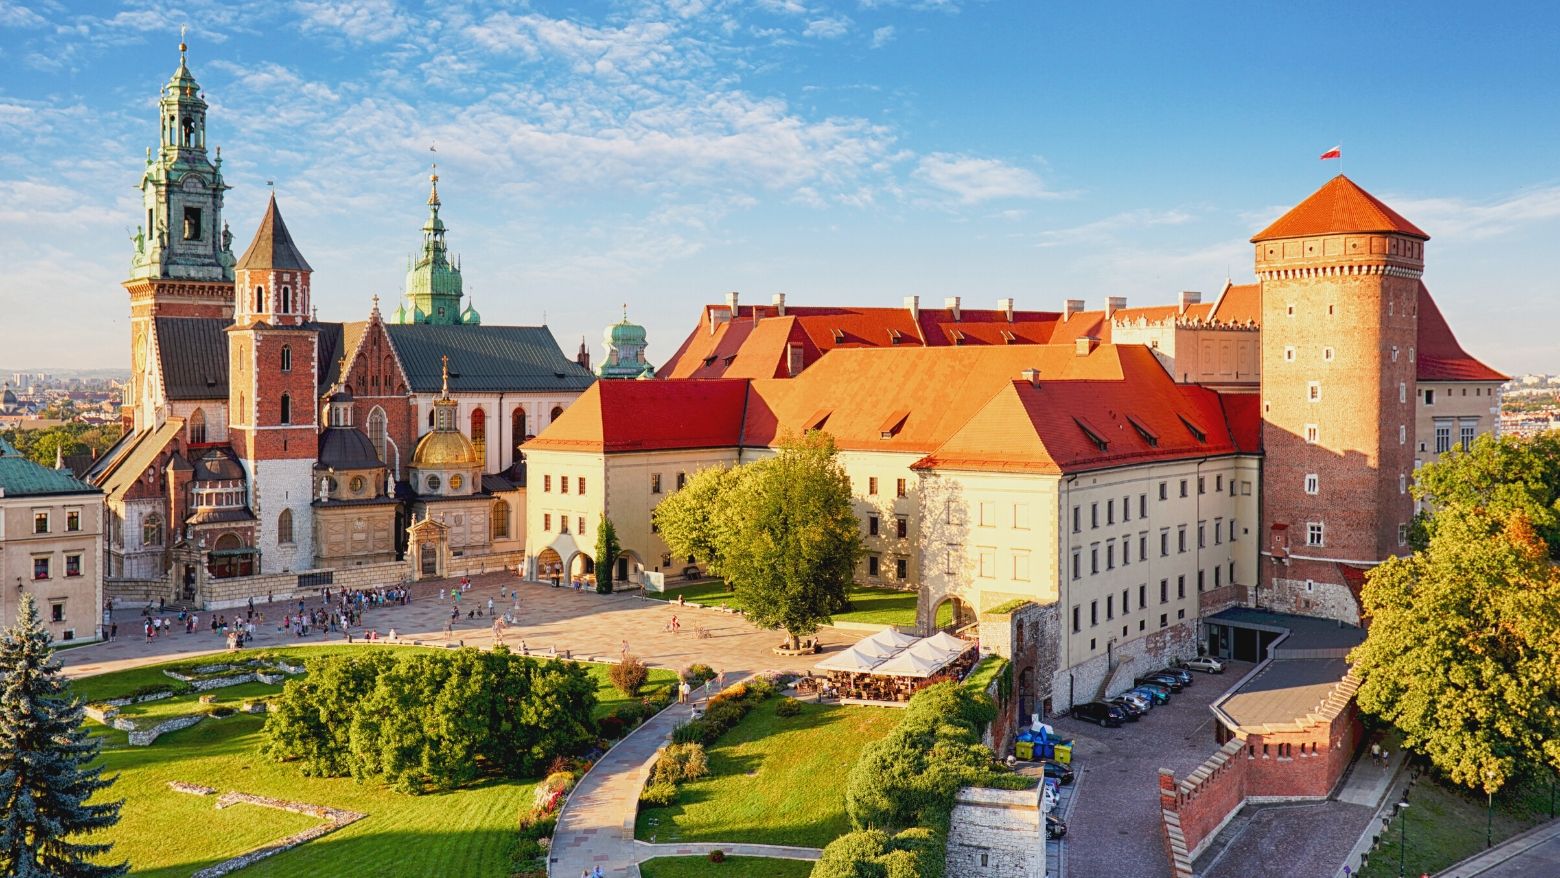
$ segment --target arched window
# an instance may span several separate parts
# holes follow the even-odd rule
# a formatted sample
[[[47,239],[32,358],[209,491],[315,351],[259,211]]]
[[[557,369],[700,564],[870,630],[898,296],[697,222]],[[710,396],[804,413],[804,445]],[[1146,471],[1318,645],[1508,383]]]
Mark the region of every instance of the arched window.
[[[505,500],[497,500],[494,505],[492,515],[492,538],[496,540],[509,537],[510,529],[510,506]]]
[[[224,533],[217,539],[213,545],[213,550],[220,552],[229,552],[237,549],[242,548],[242,542],[237,536],[231,533]]]
[[[470,421],[471,438],[478,461],[486,471],[486,434],[485,413],[483,409],[479,407],[472,411]]]
[[[264,287],[256,285],[254,292],[252,312],[259,313],[264,311]]]
[[[292,357],[291,350],[289,345],[284,345],[281,350],[280,359],[280,368],[282,372],[290,372],[292,368]]]
[[[283,393],[281,397],[280,402],[279,424],[290,424],[292,411],[290,394]]]
[[[158,514],[151,514],[144,518],[142,524],[142,543],[146,546],[161,546],[164,540],[162,519]]]
[[[207,439],[206,419],[202,409],[197,408],[190,416],[188,429],[190,444],[206,443]]]
[[[563,412],[563,408],[560,406],[556,406],[552,408],[550,416],[550,422],[556,422]]]
[[[527,415],[523,408],[517,408],[511,413],[513,442],[517,451],[519,447],[526,438]]]
[[[369,415],[367,421],[367,435],[375,447],[378,458],[382,463],[389,464],[387,453],[387,417],[382,408],[376,406]]]
[[[290,286],[283,286],[281,289],[281,313],[291,313],[292,309],[292,292]]]
[[[277,526],[277,538],[279,543],[289,544],[294,542],[293,527],[293,517],[291,509],[283,509],[278,517]]]
[[[427,416],[427,425],[430,429],[434,427],[434,411],[430,409]]]

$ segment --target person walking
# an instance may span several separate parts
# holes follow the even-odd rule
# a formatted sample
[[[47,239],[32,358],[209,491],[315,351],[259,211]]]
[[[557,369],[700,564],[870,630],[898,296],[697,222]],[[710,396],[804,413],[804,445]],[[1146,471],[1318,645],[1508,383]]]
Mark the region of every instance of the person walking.
[[[685,704],[688,702],[688,697],[692,689],[686,679],[680,682],[678,690],[679,696],[679,704]]]
[[[1379,742],[1373,742],[1371,746],[1371,756],[1373,764],[1380,764],[1381,762],[1382,749]]]

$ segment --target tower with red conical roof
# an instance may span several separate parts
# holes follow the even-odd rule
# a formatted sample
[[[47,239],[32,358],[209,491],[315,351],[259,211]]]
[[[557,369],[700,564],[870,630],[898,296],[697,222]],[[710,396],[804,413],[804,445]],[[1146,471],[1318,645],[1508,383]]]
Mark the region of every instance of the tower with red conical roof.
[[[1358,590],[1367,569],[1406,550],[1405,535],[1414,507],[1406,486],[1412,477],[1418,289],[1427,234],[1341,174],[1252,238],[1262,295],[1263,538],[1259,605],[1277,610],[1359,621]]]

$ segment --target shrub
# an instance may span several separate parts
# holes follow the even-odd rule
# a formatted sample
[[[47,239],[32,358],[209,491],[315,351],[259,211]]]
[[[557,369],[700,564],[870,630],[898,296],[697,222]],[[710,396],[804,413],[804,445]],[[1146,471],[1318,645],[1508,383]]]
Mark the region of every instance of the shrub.
[[[691,686],[696,687],[714,678],[717,674],[708,664],[696,663],[684,669],[681,675],[683,680],[687,681]]]
[[[675,784],[666,783],[647,785],[641,793],[640,800],[642,805],[653,807],[664,807],[669,806],[675,801],[677,790]]]
[[[787,697],[781,700],[775,707],[775,714],[777,717],[786,718],[797,716],[802,712],[802,704],[796,699]]]
[[[623,737],[625,725],[622,719],[615,715],[609,715],[597,719],[598,731],[602,737],[608,740],[616,740]]]
[[[706,751],[702,744],[694,743],[669,745],[657,759],[651,773],[650,785],[673,784],[688,780],[694,780],[708,775],[708,761]]]
[[[612,715],[616,717],[623,725],[625,729],[630,729],[635,727],[641,722],[648,717],[648,707],[638,702],[630,702],[615,709]]]
[[[725,857],[724,852],[720,849],[713,849],[708,856],[708,860],[712,863],[719,864],[725,862]]]
[[[625,655],[619,663],[612,665],[609,669],[609,677],[614,686],[627,697],[637,697],[648,679],[649,671],[642,661],[632,655]]]
[[[235,708],[231,704],[211,703],[201,705],[201,711],[204,715],[216,718],[225,717],[231,715],[235,712]]]

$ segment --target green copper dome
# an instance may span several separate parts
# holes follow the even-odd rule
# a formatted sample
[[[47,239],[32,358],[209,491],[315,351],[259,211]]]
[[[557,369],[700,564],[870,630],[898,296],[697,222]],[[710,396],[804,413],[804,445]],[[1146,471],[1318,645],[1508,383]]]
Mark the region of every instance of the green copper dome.
[[[393,323],[425,323],[443,325],[478,323],[480,319],[476,312],[468,307],[463,313],[459,306],[463,295],[463,283],[459,266],[450,260],[445,239],[446,227],[439,215],[441,204],[437,188],[438,176],[436,172],[430,175],[431,189],[428,201],[429,215],[422,227],[423,241],[421,251],[413,260],[406,277],[405,297],[411,309],[398,312],[392,319]]]
[[[645,328],[629,321],[625,304],[622,321],[605,328],[603,342],[607,354],[597,370],[598,377],[612,379],[653,378],[655,369],[645,359],[647,336]]]
[[[475,309],[469,298],[465,310],[461,313],[460,322],[467,325],[479,325],[481,320],[480,315]]]
[[[608,344],[614,346],[621,346],[625,344],[642,345],[646,344],[646,332],[643,326],[629,323],[626,318],[622,321],[608,328],[604,341]]]

